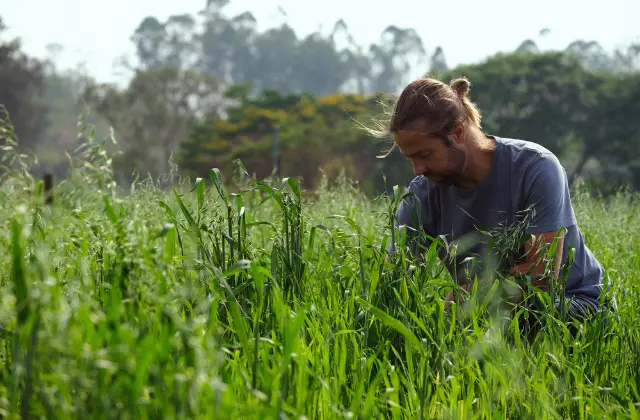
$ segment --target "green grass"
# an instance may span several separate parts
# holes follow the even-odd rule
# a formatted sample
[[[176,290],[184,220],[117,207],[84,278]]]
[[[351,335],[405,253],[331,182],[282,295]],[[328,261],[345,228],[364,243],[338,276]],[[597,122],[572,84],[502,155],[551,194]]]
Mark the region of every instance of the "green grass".
[[[385,250],[392,240],[391,218],[398,192],[378,201],[362,196],[345,181],[323,185],[315,198],[306,200],[294,180],[272,183],[241,180],[235,194],[223,188],[219,174],[212,170],[209,179],[179,182],[162,191],[146,180],[118,195],[111,181],[110,161],[100,145],[91,142],[81,149],[71,178],[57,185],[55,204],[44,206],[42,185],[30,178],[19,160],[9,163],[18,169],[0,187],[0,416],[11,418],[64,418],[129,419],[162,418],[486,418],[637,418],[640,407],[640,328],[639,324],[640,218],[636,202],[626,193],[604,201],[582,192],[574,196],[575,208],[587,242],[608,271],[619,306],[618,319],[612,319],[608,337],[600,324],[587,325],[575,341],[554,314],[543,314],[544,327],[532,344],[517,335],[512,318],[499,310],[500,282],[481,287],[451,314],[444,311],[443,298],[452,287],[432,249],[421,262],[410,262],[403,251],[387,264]],[[400,233],[392,239],[403,250]]]

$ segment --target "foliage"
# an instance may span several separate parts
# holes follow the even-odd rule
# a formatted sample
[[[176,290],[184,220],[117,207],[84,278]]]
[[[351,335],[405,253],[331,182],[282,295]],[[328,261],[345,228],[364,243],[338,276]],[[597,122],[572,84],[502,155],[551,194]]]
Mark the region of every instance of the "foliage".
[[[22,152],[35,153],[39,156],[39,164],[33,167],[34,172],[41,173],[45,171],[60,177],[65,175],[67,160],[66,152],[77,146],[77,118],[84,110],[78,99],[85,86],[94,82],[83,69],[60,70],[56,65],[56,59],[63,49],[60,45],[52,44],[47,47],[52,56],[42,59],[31,57],[23,52],[20,38],[9,41],[0,41],[0,106],[4,107],[11,118],[16,145]],[[99,115],[85,116],[85,121],[93,123],[102,129],[107,129]],[[0,16],[0,36],[5,32]]]
[[[75,158],[72,176],[55,187],[55,200],[52,206],[43,206],[41,183],[18,177],[0,187],[0,412],[4,418],[57,417],[143,418],[156,417],[423,418],[635,418],[640,408],[640,330],[636,321],[640,290],[636,280],[640,262],[640,245],[637,236],[624,234],[640,229],[637,206],[627,194],[604,201],[582,193],[574,195],[578,219],[585,232],[585,240],[605,266],[620,308],[606,329],[600,321],[584,325],[573,339],[561,317],[553,312],[539,313],[544,327],[531,344],[517,334],[517,318],[534,315],[517,307],[509,313],[501,311],[501,283],[479,286],[451,314],[445,313],[443,298],[452,286],[435,257],[437,242],[421,262],[409,260],[401,229],[391,234],[391,216],[401,197],[399,191],[374,202],[346,183],[321,186],[315,200],[307,201],[294,178],[271,183],[245,177],[236,194],[229,194],[220,171],[209,171],[210,188],[200,179],[175,183],[173,191],[157,190],[150,181],[132,185],[128,195],[119,194],[113,182],[112,159],[90,135]],[[392,238],[401,252],[386,263],[386,250]]]
[[[372,141],[364,131],[357,129],[356,121],[367,116],[374,108],[375,103],[380,97],[366,97],[354,94],[335,94],[317,97],[306,94],[283,94],[267,89],[254,98],[247,97],[247,89],[236,86],[228,90],[227,97],[236,103],[227,109],[227,117],[210,119],[195,125],[188,140],[182,143],[182,152],[178,162],[184,174],[194,177],[205,177],[210,167],[219,167],[226,176],[231,178],[237,159],[241,160],[249,171],[259,178],[270,176],[275,166],[273,150],[276,137],[279,144],[279,174],[294,174],[302,179],[302,185],[306,188],[318,185],[323,174],[334,180],[343,170],[348,177],[361,181],[366,190],[371,192],[382,185],[383,180],[378,171],[385,162],[378,162],[375,157],[385,145]]]
[[[321,98],[337,95],[362,96],[367,103],[381,92],[397,92],[408,80],[410,70],[421,69],[443,79],[466,72],[472,76],[474,98],[485,109],[486,127],[497,134],[516,136],[542,143],[561,154],[573,180],[584,176],[593,187],[610,190],[623,182],[638,186],[637,134],[630,122],[635,103],[640,47],[635,43],[608,53],[596,41],[577,39],[561,51],[542,51],[533,39],[525,40],[513,54],[499,54],[485,61],[450,69],[443,50],[435,45],[431,52],[414,29],[390,25],[381,32],[379,41],[366,46],[358,43],[344,20],[339,19],[329,31],[318,31],[301,38],[286,22],[286,13],[280,9],[283,21],[263,31],[249,11],[230,16],[227,0],[209,1],[199,14],[175,14],[162,21],[150,15],[142,20],[130,38],[135,50],[135,61],[122,63],[131,76],[126,87],[94,82],[82,69],[62,71],[55,64],[63,46],[50,45],[51,57],[40,61],[24,54],[17,39],[2,44],[0,102],[10,111],[21,150],[36,150],[42,164],[37,170],[65,176],[66,154],[79,144],[75,136],[78,113],[105,132],[112,125],[125,151],[114,163],[119,181],[131,181],[139,172],[156,178],[168,175],[184,140],[192,156],[200,143],[211,151],[229,146],[223,143],[244,133],[233,133],[228,125],[220,134],[213,133],[228,115],[228,106],[237,107],[236,101],[224,97],[223,92],[246,89],[246,97],[254,100],[264,92]],[[382,145],[350,140],[362,137],[343,122],[332,132],[332,126],[310,128],[311,119],[324,124],[324,116],[306,116],[305,127],[283,128],[313,135],[308,143],[321,149],[318,154],[291,146],[299,155],[282,155],[281,168],[291,175],[302,175],[306,186],[318,184],[320,167],[332,175],[346,169],[370,193],[379,193],[396,183],[403,183],[411,175],[396,154],[382,162],[375,158]],[[203,153],[221,168],[233,165],[223,157],[241,157],[257,174],[269,173],[271,150],[265,144],[243,152]],[[182,162],[186,173],[202,173],[191,156]],[[362,148],[365,157],[342,148],[343,139]],[[290,139],[281,138],[285,154]],[[627,90],[618,82],[626,77]],[[367,107],[365,123],[373,108]],[[216,146],[212,139],[223,136]],[[274,110],[275,102],[266,107]]]
[[[546,53],[517,52],[512,54],[498,54],[480,63],[462,66],[448,72],[444,77],[449,78],[466,76],[473,82],[472,98],[484,113],[484,129],[491,134],[534,141],[543,145],[564,158],[565,166],[570,167],[570,181],[584,175],[586,165],[591,158],[597,161],[606,169],[592,177],[598,180],[601,187],[621,181],[631,182],[636,188],[640,187],[634,180],[640,151],[640,131],[637,126],[631,123],[632,116],[637,112],[640,101],[640,73],[604,73],[588,70],[579,58],[572,54],[556,52]],[[627,176],[621,176],[606,168],[614,166],[625,171]],[[624,150],[625,156],[619,154],[619,150]]]
[[[44,205],[44,185],[33,176],[33,156],[22,152],[53,136],[68,139],[68,117],[79,105],[53,101],[78,99],[77,87],[88,81],[62,76],[21,52],[19,40],[0,43],[0,101],[14,122],[3,119],[0,134],[0,414],[6,418],[60,417],[146,418],[152,417],[441,418],[637,418],[640,407],[640,330],[636,321],[639,298],[640,243],[634,234],[640,227],[636,193],[617,193],[603,199],[579,190],[573,200],[586,242],[605,267],[620,308],[607,327],[598,321],[583,326],[574,339],[561,312],[503,308],[510,280],[495,272],[448,314],[442,299],[454,285],[437,259],[438,241],[417,261],[407,251],[404,228],[394,229],[392,216],[401,194],[395,184],[406,185],[409,166],[396,154],[382,161],[375,158],[385,147],[364,135],[357,124],[377,115],[378,92],[396,91],[411,64],[426,53],[416,31],[389,26],[369,49],[357,45],[341,20],[329,36],[316,33],[300,40],[287,24],[260,33],[251,13],[225,16],[226,0],[208,0],[200,26],[192,15],[176,15],[163,22],[147,17],[133,36],[139,64],[127,89],[90,83],[82,98],[112,124],[126,150],[122,161],[109,153],[107,141],[96,141],[93,130],[81,131],[68,178],[56,186],[54,205]],[[448,69],[441,48],[431,55],[429,74],[469,76],[473,84],[472,99],[484,109],[485,127],[493,133],[536,141],[563,155],[572,175],[608,189],[619,179],[640,187],[640,135],[632,121],[640,106],[640,77],[637,73],[637,45],[608,57],[594,43],[580,40],[568,46],[568,53],[539,53],[534,41],[526,41],[515,54],[499,54],[481,63]],[[520,228],[493,233],[492,242],[505,259],[512,259]],[[138,171],[169,175],[158,189],[154,178],[134,179],[125,195],[117,172]],[[518,323],[529,324],[535,314],[543,326],[531,344],[518,332]],[[269,177],[274,164],[270,157],[276,132],[280,148],[279,177]],[[180,147],[183,176],[180,180],[170,154]],[[386,262],[386,248],[393,241],[401,252]],[[553,301],[552,295],[533,290],[542,300]],[[377,201],[369,198],[388,189]]]
[[[47,105],[40,100],[44,87],[44,80],[45,74],[44,63],[28,56],[21,51],[21,41],[17,39],[7,41],[0,39],[0,102],[11,116],[16,134],[20,139],[20,143],[23,149],[29,148],[34,151],[36,142],[46,127]],[[2,19],[0,16],[0,36],[4,35],[5,27]]]
[[[289,93],[309,92],[316,95],[325,95],[347,90],[364,94],[381,90],[388,91],[396,89],[406,79],[408,69],[424,59],[425,49],[422,41],[414,29],[390,25],[382,32],[380,41],[365,48],[357,44],[344,21],[338,20],[329,34],[314,32],[301,39],[286,22],[261,32],[257,30],[258,22],[249,10],[230,17],[226,13],[227,1],[212,1],[196,16],[184,14],[170,16],[164,23],[150,16],[142,20],[132,37],[136,49],[137,69],[143,70],[164,67],[178,67],[210,74],[223,81],[228,85],[252,82],[254,94],[266,89]]]
[[[443,74],[442,81],[465,75],[472,81],[471,99],[479,106],[483,114],[483,129],[490,134],[527,140],[541,144],[560,156],[572,182],[582,177],[601,190],[613,191],[625,182],[639,188],[640,131],[632,122],[640,100],[640,73],[608,74],[587,71],[579,59],[570,54],[556,52],[544,53],[517,52],[510,54],[498,54],[478,64],[460,66]],[[363,190],[369,194],[380,194],[395,184],[406,184],[411,177],[410,166],[396,153],[383,160],[376,158],[387,146],[368,137],[359,124],[372,124],[371,119],[380,114],[379,102],[384,99],[382,95],[335,94],[316,97],[306,94],[284,94],[268,90],[255,97],[249,95],[250,85],[236,85],[227,90],[227,97],[235,101],[224,116],[198,121],[183,144],[179,164],[185,174],[204,177],[210,166],[220,167],[227,176],[231,176],[235,159],[241,159],[250,172],[261,178],[269,176],[275,166],[272,155],[277,130],[281,155],[280,174],[284,176],[301,176],[306,188],[317,186],[323,170],[333,178],[343,169],[350,178],[361,181]]]
[[[220,100],[219,85],[216,79],[196,72],[182,70],[178,68],[162,67],[137,73],[126,90],[121,91],[108,84],[91,84],[82,92],[82,100],[97,114],[107,119],[125,146],[125,155],[118,166],[121,172],[125,167],[127,174],[146,168],[153,177],[168,173],[170,156],[187,134],[191,123],[199,118],[207,118],[218,114]]]

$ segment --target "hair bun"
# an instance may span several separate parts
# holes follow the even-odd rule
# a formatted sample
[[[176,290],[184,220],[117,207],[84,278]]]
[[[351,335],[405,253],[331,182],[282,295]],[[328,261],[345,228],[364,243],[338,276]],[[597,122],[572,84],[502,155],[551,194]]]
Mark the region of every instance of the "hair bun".
[[[451,81],[450,86],[457,94],[461,98],[465,98],[468,94],[471,84],[466,77],[461,77],[463,78],[458,78]]]

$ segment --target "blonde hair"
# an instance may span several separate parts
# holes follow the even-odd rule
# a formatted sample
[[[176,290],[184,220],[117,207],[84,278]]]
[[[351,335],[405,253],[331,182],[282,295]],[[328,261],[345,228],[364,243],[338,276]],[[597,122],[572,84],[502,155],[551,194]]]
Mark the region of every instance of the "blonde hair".
[[[481,113],[474,103],[472,103],[468,96],[471,84],[467,77],[460,77],[452,80],[448,85],[443,82],[433,78],[420,78],[413,81],[404,89],[395,102],[390,112],[386,111],[383,118],[378,120],[373,120],[374,128],[363,127],[369,134],[377,138],[391,138],[393,134],[406,128],[409,124],[419,121],[425,123],[425,134],[435,135],[446,140],[458,124],[467,121],[481,129]],[[392,147],[385,155],[377,156],[383,158],[389,155],[396,146],[395,141]],[[383,102],[383,107],[388,108]]]

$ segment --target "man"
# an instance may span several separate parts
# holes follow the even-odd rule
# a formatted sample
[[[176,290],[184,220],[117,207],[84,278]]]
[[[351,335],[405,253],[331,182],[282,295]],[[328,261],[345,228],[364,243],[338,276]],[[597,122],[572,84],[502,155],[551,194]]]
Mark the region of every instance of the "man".
[[[465,289],[479,272],[467,269],[470,256],[482,259],[495,255],[488,251],[487,239],[479,228],[490,230],[518,222],[527,209],[532,209],[524,233],[532,235],[526,243],[520,260],[508,268],[516,278],[530,277],[536,287],[548,291],[548,266],[541,256],[553,242],[557,241],[553,274],[556,279],[571,246],[575,247],[574,260],[570,267],[565,285],[568,314],[576,318],[591,317],[600,307],[599,299],[603,289],[604,270],[585,244],[573,211],[566,174],[555,155],[540,145],[526,141],[485,135],[482,130],[480,112],[468,98],[470,83],[464,78],[454,80],[448,85],[437,80],[423,78],[414,81],[403,90],[394,107],[388,126],[381,131],[369,130],[375,136],[393,136],[394,146],[412,163],[416,176],[407,189],[415,195],[404,199],[397,212],[397,224],[410,227],[409,232],[423,231],[433,239],[443,234],[448,241],[472,239],[472,247],[454,258],[444,253],[440,254],[453,278]],[[409,233],[409,238],[414,240],[412,249],[418,249],[415,242],[416,235]],[[428,247],[430,241],[426,239],[422,246]],[[446,300],[453,301],[453,291]]]

